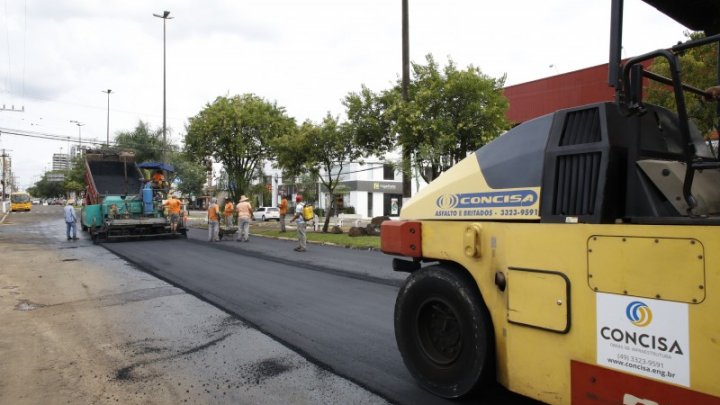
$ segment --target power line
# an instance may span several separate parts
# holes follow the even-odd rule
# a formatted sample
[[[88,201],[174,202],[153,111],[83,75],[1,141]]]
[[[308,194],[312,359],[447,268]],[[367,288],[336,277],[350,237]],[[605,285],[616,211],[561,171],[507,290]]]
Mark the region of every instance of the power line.
[[[32,95],[25,95],[23,99],[35,100],[40,102],[57,104],[84,108],[88,109],[105,111],[106,107],[100,107],[96,105],[92,105],[74,102],[53,100]],[[114,108],[112,108],[110,112],[131,115],[143,117],[159,118],[163,116],[161,115],[144,111],[137,111]],[[185,119],[178,116],[170,115],[166,118],[176,121],[181,121]],[[169,132],[173,127],[168,127]]]
[[[4,128],[0,128],[0,135],[5,135],[3,134],[21,136],[31,138],[51,140],[67,142],[72,140],[74,137],[46,133],[26,131],[22,132],[17,132],[17,130],[12,130]],[[342,171],[341,174],[344,175],[351,174],[378,169],[378,166],[372,167],[373,166],[365,168],[348,171]],[[105,142],[94,140],[83,141],[85,143],[97,145],[105,145]],[[371,165],[383,165],[386,163],[379,162],[365,163]],[[162,148],[147,148],[145,149],[158,150],[162,150]],[[113,141],[112,144],[117,145],[117,141]],[[352,163],[360,163],[358,162],[349,162]]]
[[[53,140],[57,141],[70,142],[74,141],[74,136],[69,136],[46,133],[41,132],[25,131],[9,129],[0,127],[0,135],[12,135],[38,139]],[[162,151],[163,147],[149,147],[145,145],[136,145],[125,144],[123,147],[134,149],[138,149],[158,151]],[[83,140],[83,144],[89,144],[103,146],[107,144],[104,142],[94,138],[90,140]],[[110,144],[114,146],[118,146],[118,141],[111,141]],[[176,145],[168,145],[173,149]]]
[[[14,130],[5,128],[0,128],[0,134],[3,134],[19,136],[38,139],[53,140],[66,142],[74,139],[69,136],[60,135],[47,133],[26,131],[19,132],[18,130]],[[87,140],[83,142],[85,143],[98,145],[102,145],[105,143],[97,140]]]

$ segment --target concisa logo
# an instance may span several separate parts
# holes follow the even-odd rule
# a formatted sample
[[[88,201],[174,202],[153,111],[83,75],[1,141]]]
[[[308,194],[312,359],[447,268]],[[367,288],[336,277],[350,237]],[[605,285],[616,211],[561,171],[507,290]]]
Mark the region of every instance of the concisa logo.
[[[644,327],[649,325],[652,321],[653,315],[651,310],[649,306],[643,302],[639,301],[632,301],[626,308],[626,315],[632,324],[639,327]]]
[[[444,194],[437,198],[436,203],[437,207],[444,209],[449,209],[454,208],[458,205],[459,199],[457,195],[451,194]]]

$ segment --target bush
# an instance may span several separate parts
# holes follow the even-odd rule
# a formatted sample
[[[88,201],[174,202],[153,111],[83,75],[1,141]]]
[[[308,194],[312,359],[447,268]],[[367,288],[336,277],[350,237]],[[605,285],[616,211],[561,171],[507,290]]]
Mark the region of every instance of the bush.
[[[342,213],[349,214],[355,214],[355,208],[351,206],[347,206],[349,207],[345,207],[342,209]]]
[[[325,217],[325,210],[321,208],[315,208],[314,211],[315,215],[321,217]]]

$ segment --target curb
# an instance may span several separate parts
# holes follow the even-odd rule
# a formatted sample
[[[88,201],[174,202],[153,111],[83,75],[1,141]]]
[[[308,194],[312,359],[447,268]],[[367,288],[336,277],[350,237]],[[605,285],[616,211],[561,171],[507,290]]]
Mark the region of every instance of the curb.
[[[315,241],[307,240],[306,243],[316,245],[328,246],[343,247],[349,249],[361,250],[380,251],[380,248],[368,247],[357,247],[349,245],[342,245],[330,242]],[[251,236],[263,238],[280,240],[289,241],[297,241],[297,238],[285,237],[279,237],[260,234],[255,234],[251,232],[250,233]],[[207,230],[207,227],[189,226],[189,228],[202,229]]]

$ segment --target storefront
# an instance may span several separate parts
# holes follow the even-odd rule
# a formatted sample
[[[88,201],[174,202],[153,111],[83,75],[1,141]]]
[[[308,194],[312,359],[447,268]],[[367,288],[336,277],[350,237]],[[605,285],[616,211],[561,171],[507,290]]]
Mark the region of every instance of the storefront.
[[[341,183],[342,194],[337,202],[339,208],[353,207],[356,213],[366,218],[370,218],[378,216],[398,216],[402,207],[402,183],[398,181],[381,181],[359,180],[350,180]],[[322,192],[321,205],[322,208],[326,208],[327,194]]]

